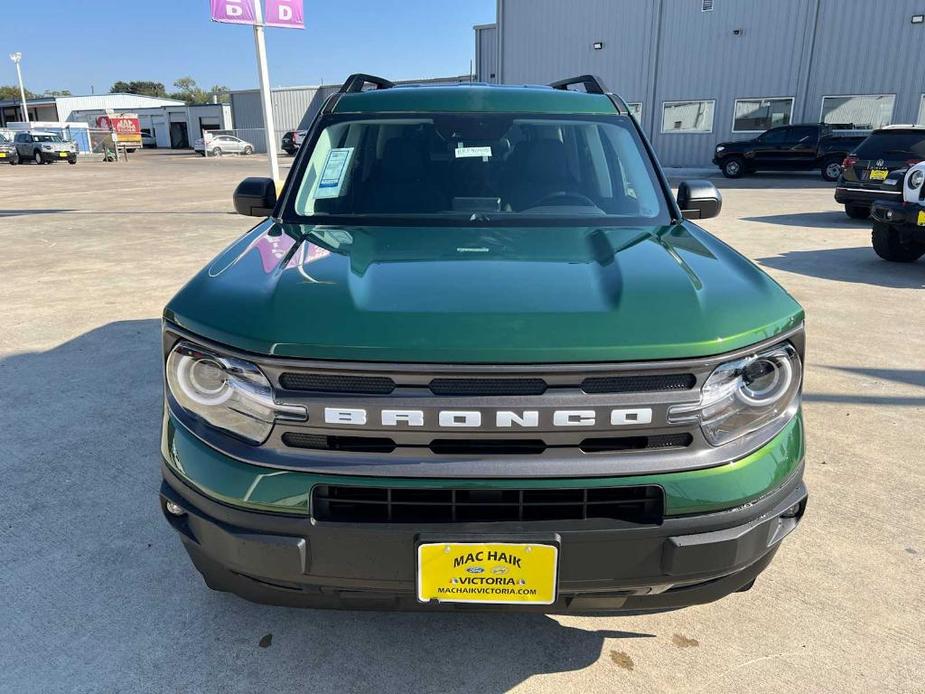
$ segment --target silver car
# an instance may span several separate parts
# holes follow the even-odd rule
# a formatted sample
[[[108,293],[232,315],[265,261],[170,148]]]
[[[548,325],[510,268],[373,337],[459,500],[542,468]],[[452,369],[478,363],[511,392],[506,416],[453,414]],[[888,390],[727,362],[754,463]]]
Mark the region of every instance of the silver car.
[[[249,155],[254,153],[255,149],[253,144],[231,135],[214,135],[209,139],[207,152],[203,139],[197,139],[194,144],[194,150],[204,155],[220,157],[224,154],[238,154]]]
[[[58,161],[66,161],[70,164],[77,164],[77,148],[75,143],[63,140],[60,136],[54,133],[30,130],[16,133],[13,143],[15,148],[13,155],[17,163],[30,160],[38,164],[52,163]]]

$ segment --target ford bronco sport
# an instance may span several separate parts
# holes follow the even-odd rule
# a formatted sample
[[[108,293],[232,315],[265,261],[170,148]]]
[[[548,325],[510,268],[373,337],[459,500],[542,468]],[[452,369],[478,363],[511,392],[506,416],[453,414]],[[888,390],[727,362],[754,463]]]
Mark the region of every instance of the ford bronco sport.
[[[720,193],[706,181],[685,181],[674,198],[650,146],[623,100],[588,75],[543,87],[465,86],[398,87],[380,78],[356,74],[323,105],[280,193],[271,179],[245,179],[234,193],[238,212],[266,218],[216,257],[171,300],[164,312],[163,348],[166,383],[162,443],[161,507],[208,586],[260,602],[297,606],[393,609],[506,609],[582,613],[674,609],[749,589],[804,513],[802,388],[803,310],[785,291],[749,261],[690,221],[719,213]]]

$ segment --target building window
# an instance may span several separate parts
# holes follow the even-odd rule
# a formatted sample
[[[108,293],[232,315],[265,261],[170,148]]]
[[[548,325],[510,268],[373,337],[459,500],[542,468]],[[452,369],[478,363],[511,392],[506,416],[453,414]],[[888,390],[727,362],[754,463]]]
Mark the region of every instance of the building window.
[[[714,0],[702,0],[702,12],[708,12],[714,10]]]
[[[890,124],[894,107],[895,95],[886,94],[884,95],[861,95],[829,96],[823,97],[821,116],[821,121],[827,124],[850,125],[857,129],[875,129]]]
[[[766,99],[736,99],[734,107],[733,132],[759,132],[767,130],[773,127],[788,125],[791,123],[794,98],[768,98]]]
[[[713,129],[714,108],[715,100],[700,100],[698,101],[663,102],[663,110],[662,133],[710,133]]]
[[[641,122],[642,110],[642,103],[628,103],[627,105],[630,113],[636,120]]]

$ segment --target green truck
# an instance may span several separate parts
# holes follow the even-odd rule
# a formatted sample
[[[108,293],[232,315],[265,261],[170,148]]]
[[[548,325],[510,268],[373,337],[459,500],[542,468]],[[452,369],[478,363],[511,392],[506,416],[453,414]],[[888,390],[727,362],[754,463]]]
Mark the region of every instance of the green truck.
[[[161,507],[208,586],[259,602],[289,606],[429,610],[514,610],[591,614],[676,609],[749,589],[805,512],[804,429],[801,412],[804,313],[795,300],[753,264],[690,220],[718,215],[722,197],[709,181],[682,181],[675,197],[645,136],[624,102],[590,75],[541,86],[396,86],[383,78],[355,74],[327,101],[312,125],[280,192],[271,179],[245,178],[234,194],[236,211],[264,219],[205,266],[166,306],[163,323],[164,387]]]

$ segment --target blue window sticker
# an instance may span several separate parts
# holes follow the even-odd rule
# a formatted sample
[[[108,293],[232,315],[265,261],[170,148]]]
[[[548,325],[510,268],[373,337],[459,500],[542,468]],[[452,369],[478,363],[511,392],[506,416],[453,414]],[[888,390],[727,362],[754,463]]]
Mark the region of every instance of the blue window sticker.
[[[320,177],[315,196],[316,199],[325,198],[334,198],[340,196],[343,185],[354,151],[353,147],[347,148],[336,148],[331,150],[328,155]]]

